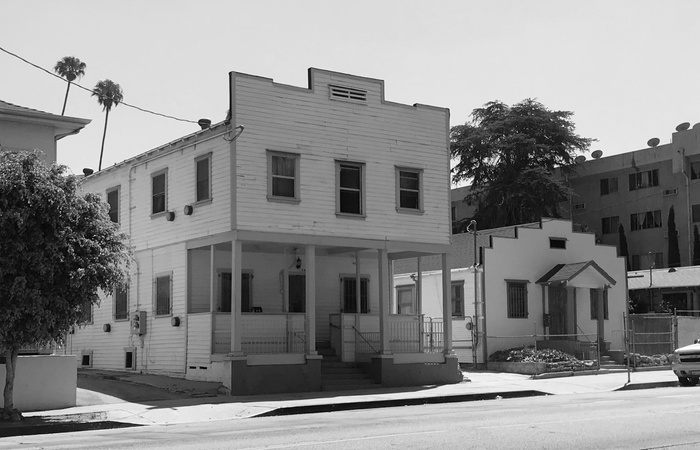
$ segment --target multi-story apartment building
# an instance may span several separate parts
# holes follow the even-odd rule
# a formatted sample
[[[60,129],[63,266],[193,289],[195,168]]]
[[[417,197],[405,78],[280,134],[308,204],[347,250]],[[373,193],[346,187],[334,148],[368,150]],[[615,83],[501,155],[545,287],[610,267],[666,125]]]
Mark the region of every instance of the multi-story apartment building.
[[[673,205],[682,266],[691,265],[693,260],[693,228],[700,223],[700,125],[689,127],[688,123],[679,125],[669,144],[658,145],[658,139],[651,139],[649,148],[606,157],[594,152],[594,158],[576,164],[576,173],[566,179],[575,194],[566,202],[561,205],[562,216],[596,235],[596,242],[620,246],[619,224],[623,226],[629,253],[628,267],[633,270],[655,267],[668,267],[668,219],[670,209]],[[473,212],[463,201],[469,188],[459,188],[452,190],[453,221],[470,218]]]
[[[322,357],[333,355],[345,362],[362,362],[375,381],[388,386],[461,381],[448,332],[439,352],[425,352],[419,315],[391,315],[392,260],[438,253],[445,263],[450,244],[448,109],[415,104],[410,106],[384,100],[384,81],[310,68],[308,88],[277,84],[271,79],[232,72],[230,76],[230,119],[86,177],[83,189],[102,193],[110,206],[110,215],[130,236],[134,262],[129,288],[105,297],[92,314],[91,324],[75,330],[68,344],[85,365],[99,368],[164,373],[195,379],[221,381],[233,394],[318,390],[322,388]],[[442,286],[449,302],[450,281],[448,274]]]

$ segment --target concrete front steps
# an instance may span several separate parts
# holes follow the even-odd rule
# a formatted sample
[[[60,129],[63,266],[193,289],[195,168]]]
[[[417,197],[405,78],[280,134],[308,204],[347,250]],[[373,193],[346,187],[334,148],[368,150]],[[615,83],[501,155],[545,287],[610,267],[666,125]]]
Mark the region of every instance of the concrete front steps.
[[[615,361],[611,356],[602,355],[600,359],[600,369],[604,369],[616,371],[619,370],[627,370],[627,368],[624,364],[620,364]]]
[[[358,364],[349,362],[340,362],[337,357],[324,357],[321,365],[322,383],[322,391],[343,391],[381,388],[382,386],[374,381]]]

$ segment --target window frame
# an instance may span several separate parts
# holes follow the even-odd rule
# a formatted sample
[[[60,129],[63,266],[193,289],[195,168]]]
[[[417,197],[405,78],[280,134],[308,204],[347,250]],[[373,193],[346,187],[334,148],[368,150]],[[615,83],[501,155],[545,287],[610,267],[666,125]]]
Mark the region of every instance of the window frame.
[[[464,288],[465,284],[465,280],[452,280],[451,283],[451,317],[456,318],[465,318],[465,290]],[[456,286],[459,290],[457,291],[462,293],[458,300],[461,310],[460,312],[456,312],[455,309],[456,300],[454,295]]]
[[[690,179],[693,180],[700,179],[700,161],[692,161],[689,163],[690,169]]]
[[[411,315],[416,314],[417,305],[416,296],[416,284],[404,284],[395,286],[396,314],[401,315]],[[402,313],[399,293],[401,291],[411,291],[411,307],[414,312],[408,313]]]
[[[172,294],[173,292],[173,282],[172,271],[167,272],[155,273],[153,281],[153,295],[154,317],[167,317],[172,316],[173,302]],[[158,286],[159,280],[167,277],[168,281],[168,313],[163,312],[160,308],[158,295],[159,293]]]
[[[549,247],[550,249],[561,250],[566,250],[567,240],[566,238],[554,237],[549,236]]]
[[[92,302],[88,300],[83,302],[81,306],[81,316],[79,325],[90,325],[94,324],[94,306]],[[86,310],[86,305],[88,307]]]
[[[396,192],[396,209],[398,213],[420,214],[424,214],[423,187],[423,169],[400,166],[395,166]],[[418,178],[418,190],[410,189],[401,187],[401,176],[402,172],[416,174]],[[401,205],[401,195],[403,191],[413,192],[417,192],[417,208],[406,207]]]
[[[345,283],[349,281],[356,282],[357,278],[356,274],[340,274],[340,304],[341,312],[351,314],[368,314],[371,312],[370,303],[370,276],[366,274],[360,274],[360,280],[361,298],[360,313],[355,310],[349,311],[346,307],[348,303],[345,297],[346,291]],[[351,303],[356,310],[356,301]],[[363,300],[362,290],[366,291]],[[365,288],[363,290],[363,284]]]
[[[168,211],[168,168],[151,173],[151,217],[157,217],[166,214]],[[165,177],[164,178],[163,205],[163,210],[155,211],[155,203],[154,182],[156,178],[161,176]]]
[[[506,284],[506,313],[508,319],[527,319],[529,315],[528,280],[514,280],[511,279],[505,280]],[[517,288],[522,288],[524,292],[523,293],[522,298],[516,298],[512,297],[516,294],[513,290]],[[523,302],[518,308],[515,302]]]
[[[212,194],[212,153],[210,152],[199,156],[194,159],[194,176],[195,180],[194,187],[194,196],[196,204],[211,202],[213,197]],[[207,198],[199,198],[200,193],[199,190],[200,183],[199,174],[199,164],[203,161],[207,161],[207,177],[206,181],[207,187]]]
[[[609,177],[607,178],[600,178],[600,196],[610,195],[618,192],[619,188],[618,177]],[[614,190],[613,188],[614,185]]]
[[[287,203],[300,203],[300,186],[301,182],[300,173],[300,163],[301,155],[297,153],[268,149],[267,152],[267,197],[268,201],[271,201]],[[290,179],[289,177],[282,175],[276,175],[272,173],[273,169],[273,157],[289,158],[293,160],[294,164],[294,177],[292,178],[294,182],[294,193],[293,197],[273,194],[274,190],[274,181],[275,177],[286,179]]]
[[[659,186],[659,169],[651,169],[644,171],[636,171],[629,174],[629,191],[633,191],[647,188]],[[646,184],[643,184],[644,178],[646,174]]]
[[[113,301],[113,318],[115,322],[120,321],[128,321],[130,316],[129,311],[129,288],[125,286],[118,286],[113,293],[112,297]],[[124,291],[124,302],[125,300],[124,316],[120,317],[118,314],[118,309],[119,295],[120,291]]]
[[[106,190],[106,202],[110,207],[108,213],[110,220],[114,223],[120,224],[121,204],[121,187],[122,186],[118,185],[113,187]],[[110,195],[116,193],[116,220],[114,220],[112,216],[113,212],[113,205],[109,202]]]
[[[341,217],[365,219],[366,217],[366,177],[365,173],[366,169],[366,164],[362,162],[344,161],[337,160],[335,165],[336,171],[336,216]],[[359,213],[342,211],[341,198],[341,190],[356,192],[359,194]],[[341,173],[343,168],[349,168],[358,169],[360,178],[359,183],[360,187],[358,189],[341,186]]]
[[[651,229],[663,228],[663,222],[661,214],[661,210],[654,210],[650,211],[647,211],[635,213],[630,213],[630,232]],[[651,217],[654,226],[647,226],[648,218],[649,213]]]

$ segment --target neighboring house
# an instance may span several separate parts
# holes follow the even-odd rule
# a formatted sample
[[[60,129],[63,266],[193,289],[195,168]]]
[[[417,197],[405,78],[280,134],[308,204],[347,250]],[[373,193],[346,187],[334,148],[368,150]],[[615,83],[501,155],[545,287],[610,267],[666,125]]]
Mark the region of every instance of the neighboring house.
[[[0,100],[0,151],[39,150],[41,158],[48,164],[56,162],[57,156],[57,141],[62,138],[77,133],[84,127],[91,122],[91,120],[57,115],[19,106]]]
[[[628,273],[628,285],[630,302],[634,313],[670,313],[675,312],[682,315],[700,315],[700,266],[688,266],[684,267],[632,271]]]
[[[395,259],[445,253],[450,249],[448,109],[419,105],[408,106],[384,100],[384,81],[310,68],[308,88],[277,84],[271,79],[232,72],[230,76],[230,122],[218,123],[85,178],[83,189],[102,193],[110,206],[110,215],[130,237],[135,259],[129,288],[107,297],[93,311],[91,324],[76,330],[67,344],[86,367],[178,375],[191,379],[220,381],[235,394],[321,390],[322,354],[349,362],[363,362],[377,382],[390,386],[461,381],[449,334],[439,348],[424,348],[421,317],[390,314],[391,268]],[[449,279],[442,285],[449,291]]]
[[[597,242],[619,246],[618,225],[623,225],[628,246],[629,268],[633,270],[668,267],[668,218],[670,207],[674,207],[676,227],[679,239],[681,266],[687,266],[693,263],[693,228],[700,223],[700,123],[690,128],[687,123],[679,125],[669,144],[658,145],[658,139],[648,142],[656,146],[601,158],[602,152],[598,151],[592,153],[593,158],[576,164],[575,173],[566,179],[575,194],[566,202],[561,205],[561,215],[578,224],[585,224],[588,230],[595,233]],[[471,217],[473,213],[462,200],[467,196],[468,188],[453,189],[453,220],[457,222]]]
[[[615,247],[596,244],[594,234],[573,231],[571,220],[543,219],[541,223],[479,231],[475,241],[472,233],[453,236],[453,248],[448,256],[452,289],[450,298],[454,347],[461,363],[484,364],[493,352],[519,346],[536,345],[541,348],[556,348],[575,354],[585,354],[599,337],[604,350],[624,350],[622,318],[627,306],[625,260],[617,255]],[[413,273],[417,267],[406,265],[396,268],[395,284],[397,290],[413,288],[422,294],[418,302],[426,316],[439,315],[441,311],[435,307],[443,303],[441,292],[435,290],[435,278],[441,276],[441,271],[431,271],[434,261],[423,257],[419,265],[426,271]],[[477,274],[474,273],[474,253],[478,255]]]

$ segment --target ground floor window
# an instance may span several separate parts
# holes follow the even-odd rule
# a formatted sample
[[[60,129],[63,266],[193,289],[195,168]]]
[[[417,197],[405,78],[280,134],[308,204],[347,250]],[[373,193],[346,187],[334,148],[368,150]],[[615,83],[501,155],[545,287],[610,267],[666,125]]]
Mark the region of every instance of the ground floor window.
[[[507,318],[528,318],[527,281],[507,281]]]
[[[415,287],[414,285],[408,285],[406,286],[397,286],[396,290],[397,308],[397,314],[416,314]]]
[[[232,276],[231,272],[221,272],[219,276],[220,280],[220,284],[218,304],[218,311],[223,312],[231,312],[232,289]],[[242,293],[241,300],[241,312],[250,312],[252,308],[251,303],[252,284],[253,274],[249,272],[243,272],[241,275],[241,289]]]
[[[453,281],[451,285],[451,303],[452,307],[451,309],[451,313],[453,317],[464,317],[464,281]]]

